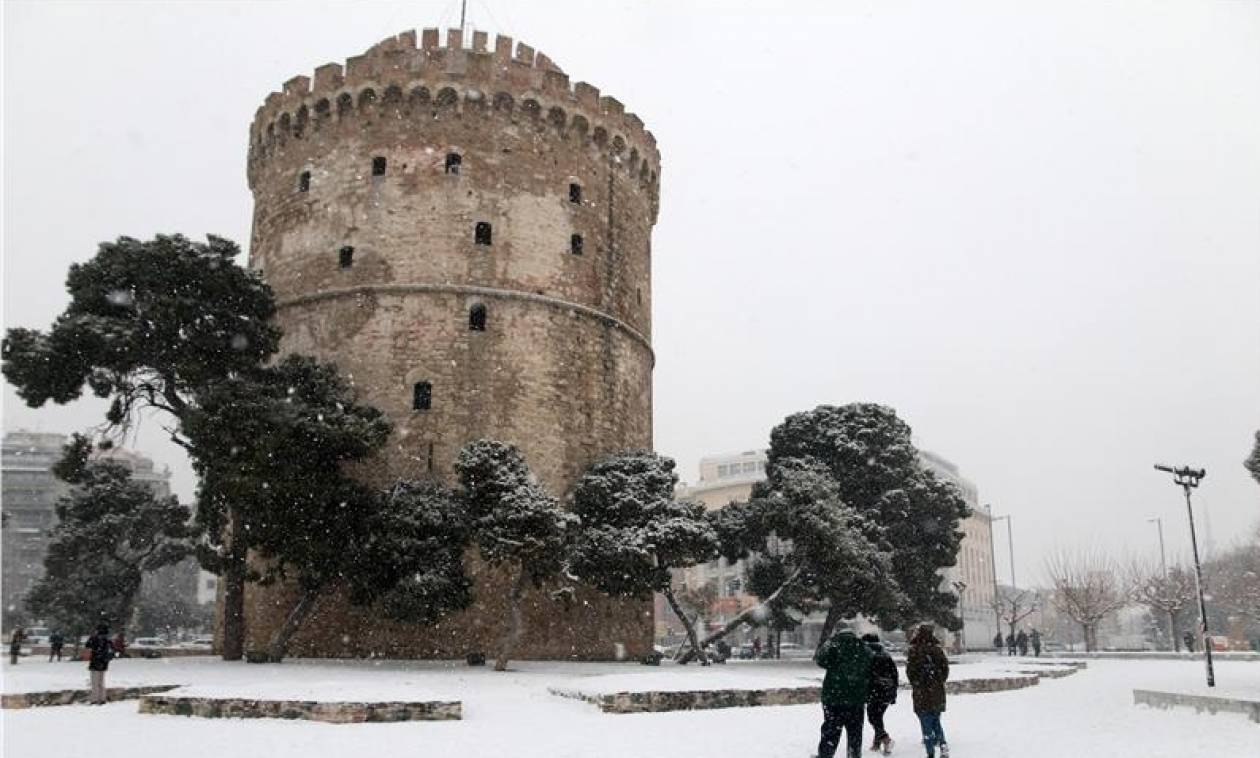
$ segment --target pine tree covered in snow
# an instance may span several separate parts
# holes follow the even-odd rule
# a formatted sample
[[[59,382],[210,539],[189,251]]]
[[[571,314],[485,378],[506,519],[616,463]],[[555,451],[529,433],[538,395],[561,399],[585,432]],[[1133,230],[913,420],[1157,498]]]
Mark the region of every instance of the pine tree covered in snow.
[[[207,562],[228,572],[242,565],[235,559],[253,549],[263,558],[260,582],[295,579],[299,592],[294,606],[269,645],[268,659],[282,660],[288,642],[323,594],[337,584],[356,581],[356,574],[368,564],[362,559],[370,545],[382,506],[380,494],[349,476],[346,468],[367,458],[383,445],[391,430],[391,423],[375,408],[358,403],[354,389],[332,364],[321,364],[308,357],[288,356],[273,367],[236,375],[200,393],[200,404],[184,423],[196,451],[195,464],[201,476],[198,517],[211,543]]]
[[[1260,431],[1256,431],[1254,444],[1250,455],[1244,462],[1244,466],[1255,480],[1260,484]]]
[[[438,621],[449,613],[466,608],[471,602],[471,582],[465,570],[464,553],[471,535],[471,524],[466,510],[456,494],[435,483],[426,481],[402,481],[384,495],[383,505],[365,549],[362,564],[356,571],[351,584],[351,600],[357,604],[378,604],[387,617],[401,621],[426,624]]]
[[[106,421],[123,430],[146,408],[167,412],[177,423],[169,430],[172,439],[196,458],[198,454],[183,425],[199,404],[198,395],[227,378],[259,369],[276,351],[281,333],[271,322],[275,309],[272,293],[260,277],[234,263],[240,252],[235,242],[212,236],[203,244],[178,235],[158,236],[148,242],[125,237],[101,245],[92,260],[71,267],[66,284],[72,301],[47,332],[18,328],[8,330],[3,343],[3,373],[29,405],[37,408],[48,402],[67,403],[81,396],[85,385],[98,397],[111,399]],[[226,606],[223,622],[223,657],[240,658],[243,630],[244,553],[234,556],[235,569],[224,577]]]
[[[701,564],[716,557],[717,538],[701,504],[674,500],[674,489],[678,480],[673,459],[645,451],[622,453],[604,459],[592,465],[578,481],[573,494],[573,512],[581,519],[581,527],[571,549],[571,572],[609,595],[645,599],[661,591],[686,630],[693,649],[700,650],[694,624],[681,606],[671,584],[671,570]],[[701,650],[700,660],[707,665],[708,659]]]
[[[875,542],[880,552],[891,555],[892,572],[900,597],[884,594],[870,598],[836,595],[826,598],[843,617],[859,611],[871,615],[886,628],[902,627],[925,619],[955,631],[962,624],[955,611],[959,599],[952,592],[941,590],[940,571],[954,565],[962,537],[958,524],[970,511],[957,489],[920,466],[918,452],[911,441],[911,429],[891,408],[877,404],[857,403],[843,406],[820,406],[814,410],[792,415],[772,431],[767,465],[770,487],[774,487],[775,471],[793,461],[811,461],[824,467],[836,488],[836,496],[865,522],[878,525],[878,533],[866,532]]]
[[[529,584],[537,587],[560,574],[563,567],[570,531],[576,524],[576,516],[560,509],[556,500],[536,483],[520,452],[515,446],[492,440],[479,440],[468,444],[459,453],[454,467],[462,487],[462,498],[471,521],[472,534],[483,560],[491,566],[502,569],[512,577],[507,602],[509,616],[506,631],[496,655],[495,670],[504,671],[522,633],[523,623],[520,603]]]
[[[130,620],[145,573],[180,561],[191,553],[189,511],[173,496],[158,499],[147,484],[132,479],[128,467],[109,461],[88,459],[93,446],[83,437],[75,434],[54,471],[74,488],[54,506],[59,521],[53,529],[44,562],[45,572],[25,598],[29,611],[71,634],[71,640],[87,633],[101,620],[121,627]]]

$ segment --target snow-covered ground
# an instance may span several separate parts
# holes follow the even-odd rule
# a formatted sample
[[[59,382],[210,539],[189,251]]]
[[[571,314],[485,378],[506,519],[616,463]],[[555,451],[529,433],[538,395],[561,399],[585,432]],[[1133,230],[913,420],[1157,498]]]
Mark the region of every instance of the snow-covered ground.
[[[604,714],[591,704],[550,695],[547,687],[618,683],[628,689],[669,687],[677,690],[729,685],[744,680],[756,688],[768,682],[807,683],[817,675],[806,662],[746,662],[705,670],[695,666],[648,669],[632,664],[523,663],[507,674],[443,663],[295,661],[276,666],[225,663],[211,659],[121,660],[111,666],[111,684],[179,683],[222,694],[321,699],[390,700],[457,698],[464,702],[464,721],[349,725],[263,720],[237,721],[137,714],[137,702],[2,711],[4,756],[51,758],[102,755],[136,758],[218,758],[229,753],[238,758],[339,758],[346,755],[507,756],[514,758],[644,758],[697,758],[744,755],[760,758],[800,758],[814,751],[819,720],[818,706],[790,706],[624,715]],[[1260,727],[1240,715],[1150,710],[1131,704],[1133,687],[1201,691],[1202,665],[1187,661],[1096,661],[1077,675],[1010,692],[951,696],[943,724],[957,758],[1038,758],[1140,756],[1144,758],[1256,758]],[[30,660],[1,670],[5,693],[85,685],[86,673],[82,663],[49,664]],[[922,755],[908,693],[903,693],[887,718],[901,756]],[[1217,669],[1220,693],[1254,691],[1260,681],[1260,664],[1224,661]],[[1024,666],[1024,662],[993,659],[956,666],[959,677]]]

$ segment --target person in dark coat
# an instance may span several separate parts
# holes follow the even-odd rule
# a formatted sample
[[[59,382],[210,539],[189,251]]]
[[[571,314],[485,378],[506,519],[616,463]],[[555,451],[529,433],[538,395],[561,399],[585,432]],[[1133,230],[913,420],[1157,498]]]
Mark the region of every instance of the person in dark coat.
[[[1042,640],[1040,632],[1034,628],[1029,637],[1034,653],[1035,657],[1040,657],[1042,646]]]
[[[21,653],[21,646],[26,636],[24,631],[20,626],[12,632],[9,651],[12,665],[17,665],[19,657]]]
[[[1004,646],[1003,638],[1000,632],[998,632],[993,639],[993,643],[996,651],[1000,655],[1002,653]]]
[[[105,674],[114,655],[115,651],[114,645],[109,638],[109,630],[107,625],[101,623],[87,641],[86,648],[89,652],[89,672],[91,689],[89,703],[94,704],[105,704],[107,697],[107,692],[105,684]]]
[[[1021,629],[1016,638],[1016,644],[1020,656],[1026,656],[1028,652],[1029,642],[1028,636],[1025,631]]]
[[[817,758],[834,758],[843,731],[847,732],[847,758],[859,758],[862,746],[863,712],[867,699],[870,682],[870,672],[873,655],[868,647],[849,629],[840,629],[822,646],[815,657],[816,664],[826,670],[822,690],[823,721]]]
[[[1194,650],[1194,634],[1188,630],[1183,633],[1183,642],[1187,651],[1192,653]]]
[[[899,675],[896,665],[891,656],[880,643],[878,636],[874,634],[866,634],[861,638],[871,650],[873,656],[871,664],[867,708],[867,716],[874,732],[871,750],[882,749],[885,754],[891,753],[893,742],[884,725],[884,715],[889,706],[895,703],[899,684]]]
[[[1012,634],[1007,634],[1006,640],[1007,654],[1013,657],[1016,653],[1016,637]]]
[[[125,658],[130,657],[126,651],[127,645],[124,633],[120,630],[115,636],[112,643],[116,657]]]
[[[939,746],[941,758],[948,758],[949,750],[941,722],[941,714],[945,711],[946,699],[945,684],[949,675],[949,662],[934,634],[933,625],[925,624],[919,627],[911,641],[907,654],[907,676],[912,686],[913,708],[920,721],[927,758],[935,758],[936,750]]]
[[[62,658],[62,653],[64,645],[64,636],[58,631],[54,631],[50,637],[50,648],[49,663],[55,660],[60,662]]]

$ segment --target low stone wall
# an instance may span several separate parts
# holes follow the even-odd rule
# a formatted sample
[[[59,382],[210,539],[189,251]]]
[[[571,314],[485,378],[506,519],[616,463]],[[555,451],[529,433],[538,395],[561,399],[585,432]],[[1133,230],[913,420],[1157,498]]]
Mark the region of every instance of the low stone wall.
[[[89,689],[68,689],[64,690],[6,694],[2,695],[2,708],[7,709],[16,709],[89,703],[90,693]],[[149,694],[166,692],[180,686],[175,684],[131,687],[118,687],[106,688],[107,700],[114,701],[137,699]]]
[[[1203,652],[1141,651],[1126,652],[1116,651],[1104,651],[1100,652],[1057,652],[1043,654],[1043,658],[1060,659],[1104,659],[1127,660],[1157,659],[1166,660],[1188,660],[1201,661],[1205,658]],[[1234,651],[1213,651],[1213,660],[1260,662],[1260,652]]]
[[[764,706],[813,704],[820,701],[821,688],[817,685],[790,688],[620,692],[614,693],[591,693],[569,688],[549,688],[550,693],[557,696],[588,701],[608,713],[634,713]],[[945,683],[948,694],[973,694],[1015,690],[1037,685],[1041,677],[1061,678],[1075,673],[1084,665],[1037,671],[1022,672],[1017,676],[955,680]],[[902,682],[901,689],[910,689],[909,682]]]
[[[591,694],[557,688],[549,688],[551,693],[559,696],[585,700],[595,704],[606,713],[632,713],[711,709],[776,705],[794,705],[816,703],[820,701],[821,686],[739,690],[733,689],[674,691],[621,692],[606,694]]]
[[[1260,700],[1249,700],[1237,698],[1135,689],[1133,695],[1135,705],[1145,705],[1165,709],[1177,707],[1193,708],[1198,712],[1208,712],[1214,714],[1221,712],[1241,713],[1248,716],[1250,720],[1260,724]]]
[[[350,723],[455,720],[462,720],[462,703],[458,701],[380,702],[326,702],[291,700],[263,700],[247,698],[221,698],[167,695],[152,695],[141,698],[139,713],[202,717],[207,718],[269,718],[318,721],[330,723]]]

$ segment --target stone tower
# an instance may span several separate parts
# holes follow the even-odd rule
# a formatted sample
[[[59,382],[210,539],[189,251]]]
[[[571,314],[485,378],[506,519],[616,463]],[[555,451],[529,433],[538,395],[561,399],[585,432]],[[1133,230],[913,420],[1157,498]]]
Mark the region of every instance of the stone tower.
[[[542,53],[499,35],[490,51],[485,33],[450,30],[443,47],[436,28],[385,39],[357,57],[292,78],[258,110],[250,130],[248,178],[255,200],[250,264],[275,288],[284,349],[333,361],[354,380],[364,399],[388,414],[396,428],[377,467],[364,475],[378,481],[432,476],[451,484],[453,459],[464,444],[480,437],[516,443],[543,484],[563,498],[583,469],[604,453],[652,446],[650,236],[658,211],[660,160],[654,139],[640,119],[587,83],[574,83]],[[476,607],[432,629],[391,623],[333,597],[324,601],[291,646],[296,655],[458,656],[489,648],[502,632],[501,577],[480,571]],[[538,591],[527,599],[527,630],[521,657],[611,658],[620,643],[633,655],[651,646],[651,604],[608,601],[588,592],[567,611]],[[260,647],[282,620],[286,589],[249,588],[247,648]]]

